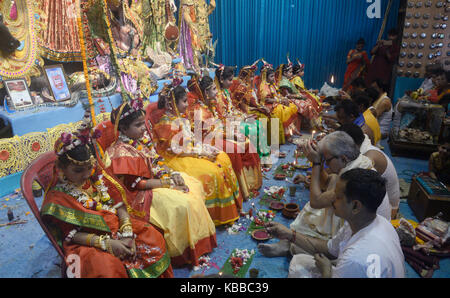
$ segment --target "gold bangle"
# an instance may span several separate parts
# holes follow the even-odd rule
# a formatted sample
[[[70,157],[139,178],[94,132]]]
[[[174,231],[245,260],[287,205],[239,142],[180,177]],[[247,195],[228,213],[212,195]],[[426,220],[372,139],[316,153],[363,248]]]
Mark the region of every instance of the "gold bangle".
[[[93,237],[96,235],[94,234],[88,234],[86,238],[86,242],[87,246],[92,246],[91,242]]]
[[[107,250],[111,255],[115,256],[113,251],[111,243],[111,239],[107,239],[106,244]]]
[[[119,231],[122,233],[124,233],[122,232],[126,229],[125,228],[129,227],[132,231],[132,225],[130,222],[129,224],[125,224],[120,227]]]
[[[101,243],[100,245],[101,237],[102,236],[97,236],[96,240],[95,238],[94,247],[100,249],[101,249]]]
[[[120,226],[122,226],[126,224],[131,224],[131,221],[129,217],[121,219],[120,220]]]

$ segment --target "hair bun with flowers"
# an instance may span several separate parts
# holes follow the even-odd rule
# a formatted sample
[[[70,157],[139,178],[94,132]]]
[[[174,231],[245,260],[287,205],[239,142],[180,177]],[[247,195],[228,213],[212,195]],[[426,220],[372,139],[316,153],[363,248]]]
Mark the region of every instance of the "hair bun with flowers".
[[[127,112],[121,114],[119,118],[119,121],[124,119],[130,115],[136,112],[143,110],[143,101],[139,98],[133,98],[135,99],[131,99],[128,103],[123,104],[125,105],[128,104],[130,108]]]
[[[92,125],[89,111],[86,111],[81,124],[78,130],[72,133],[63,132],[60,137],[55,144],[55,151],[58,156],[63,156],[67,152],[72,150],[81,145],[88,145],[92,144],[92,140],[101,137],[101,131],[97,130],[91,132]]]

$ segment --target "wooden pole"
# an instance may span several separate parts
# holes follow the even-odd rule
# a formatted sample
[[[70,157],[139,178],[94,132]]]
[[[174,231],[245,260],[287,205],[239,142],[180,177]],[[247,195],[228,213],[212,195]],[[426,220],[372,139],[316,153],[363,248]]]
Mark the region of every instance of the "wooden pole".
[[[387,25],[388,16],[389,16],[391,8],[393,1],[394,0],[389,0],[389,1],[385,14],[382,26],[377,39],[377,43],[380,41],[384,33],[386,25]],[[371,64],[373,61],[375,56],[373,55],[371,58]]]

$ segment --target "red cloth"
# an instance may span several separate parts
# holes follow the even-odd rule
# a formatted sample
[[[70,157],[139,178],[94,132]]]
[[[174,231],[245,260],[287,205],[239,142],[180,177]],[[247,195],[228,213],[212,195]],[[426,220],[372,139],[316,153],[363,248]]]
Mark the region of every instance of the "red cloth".
[[[391,82],[392,68],[397,61],[400,52],[400,48],[399,44],[394,42],[392,46],[380,46],[376,53],[375,52],[375,57],[372,63],[369,67],[368,73],[366,79],[366,83],[369,87],[377,78],[384,84],[389,86]],[[388,57],[388,52],[391,57]]]
[[[344,85],[343,85],[345,89],[349,89],[348,88],[354,79],[355,79],[360,76],[354,75],[353,75],[355,71],[359,71],[359,70],[362,66],[366,65],[366,68],[370,63],[367,53],[365,51],[361,52],[362,56],[362,58],[354,60],[350,63],[348,64],[344,79]],[[347,57],[347,59],[348,59],[357,52],[357,51],[353,49],[349,53]]]

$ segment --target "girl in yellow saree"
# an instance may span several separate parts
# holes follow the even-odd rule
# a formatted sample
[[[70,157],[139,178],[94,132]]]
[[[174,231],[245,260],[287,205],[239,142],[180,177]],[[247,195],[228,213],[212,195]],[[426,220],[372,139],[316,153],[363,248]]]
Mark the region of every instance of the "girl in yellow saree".
[[[177,266],[187,264],[198,265],[198,258],[202,255],[210,252],[217,246],[214,224],[204,204],[205,198],[202,185],[198,180],[183,173],[173,172],[164,165],[157,161],[159,157],[152,148],[153,144],[149,139],[143,136],[146,130],[144,114],[141,103],[132,100],[131,104],[125,103],[112,113],[111,122],[116,125],[120,132],[118,141],[107,149],[105,157],[105,165],[117,176],[122,180],[127,188],[133,195],[130,202],[134,209],[139,211],[143,214],[150,213],[149,217],[144,218],[162,230],[166,241],[169,253],[172,259],[172,264]]]
[[[158,104],[160,109],[166,109],[166,113],[161,118],[155,126],[153,131],[157,144],[158,151],[164,156],[167,166],[175,170],[185,172],[202,182],[206,198],[205,203],[211,217],[216,225],[222,225],[232,223],[239,218],[239,211],[242,207],[243,200],[236,175],[233,169],[230,159],[226,153],[222,152],[211,146],[205,144],[197,145],[194,142],[194,136],[191,130],[191,124],[189,120],[182,116],[185,114],[187,106],[187,98],[185,90],[180,86],[167,86],[160,95]]]

